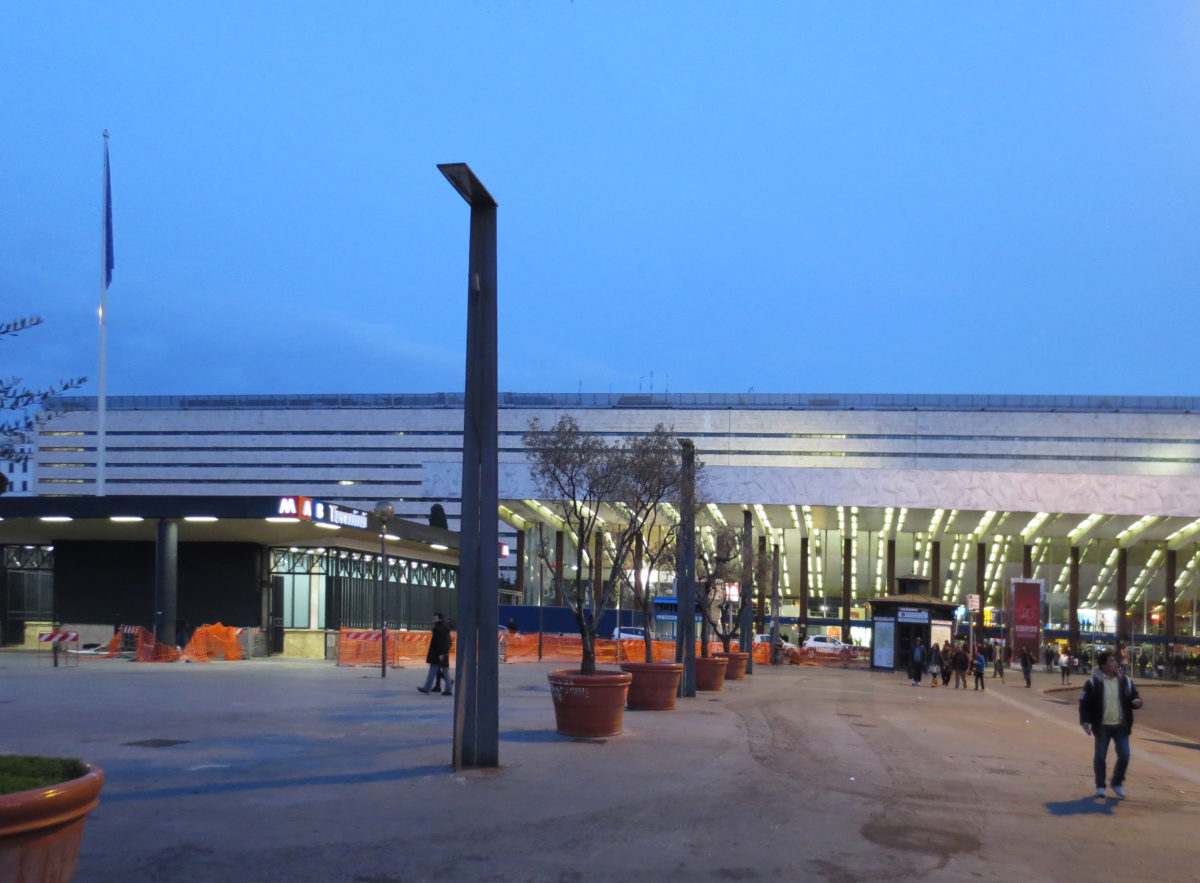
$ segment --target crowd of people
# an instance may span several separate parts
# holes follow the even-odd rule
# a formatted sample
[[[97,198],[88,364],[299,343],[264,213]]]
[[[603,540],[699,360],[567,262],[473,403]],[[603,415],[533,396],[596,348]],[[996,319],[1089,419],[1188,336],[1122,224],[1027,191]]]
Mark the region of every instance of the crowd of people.
[[[992,679],[998,678],[1004,683],[1006,669],[1011,668],[1014,658],[1012,649],[1008,644],[1000,645],[989,642],[980,642],[969,648],[967,641],[953,642],[946,640],[939,646],[936,641],[927,649],[917,637],[909,653],[909,673],[913,686],[919,686],[925,673],[931,674],[931,687],[949,687],[951,676],[954,680],[954,688],[968,689],[968,674],[972,679],[974,691],[986,690],[987,674],[990,668]],[[1033,654],[1023,648],[1017,659],[1027,688],[1031,686],[1031,674],[1034,663]]]

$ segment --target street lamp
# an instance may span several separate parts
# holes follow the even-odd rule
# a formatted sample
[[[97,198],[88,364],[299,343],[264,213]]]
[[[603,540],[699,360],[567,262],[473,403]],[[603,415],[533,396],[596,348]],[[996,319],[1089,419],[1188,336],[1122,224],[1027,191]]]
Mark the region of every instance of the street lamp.
[[[388,522],[394,515],[394,508],[392,504],[385,501],[376,502],[373,512],[379,522],[380,541],[379,582],[381,634],[381,678],[386,678],[387,664],[387,629],[386,606],[386,584],[387,580],[386,563],[386,530]]]

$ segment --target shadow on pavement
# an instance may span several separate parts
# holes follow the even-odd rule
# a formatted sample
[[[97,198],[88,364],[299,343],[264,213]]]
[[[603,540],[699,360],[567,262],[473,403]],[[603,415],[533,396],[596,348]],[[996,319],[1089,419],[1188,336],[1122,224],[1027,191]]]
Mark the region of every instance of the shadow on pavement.
[[[105,793],[103,799],[105,804],[145,800],[166,799],[190,795],[208,795],[285,788],[354,784],[366,784],[387,781],[397,781],[447,773],[451,768],[449,764],[435,764],[405,769],[372,771],[361,773],[324,776],[313,776],[288,779],[264,779],[247,781],[189,785],[152,790]]]
[[[1049,802],[1045,805],[1052,815],[1061,816],[1095,814],[1113,815],[1113,807],[1120,802],[1115,798],[1086,797],[1071,801]]]

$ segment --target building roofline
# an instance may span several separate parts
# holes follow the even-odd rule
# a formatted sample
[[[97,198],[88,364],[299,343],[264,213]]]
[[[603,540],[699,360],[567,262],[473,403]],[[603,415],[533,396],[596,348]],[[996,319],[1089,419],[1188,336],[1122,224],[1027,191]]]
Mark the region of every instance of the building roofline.
[[[569,408],[574,409],[655,409],[867,411],[964,411],[1110,413],[1116,412],[1189,414],[1200,412],[1200,396],[1150,396],[954,394],[657,393],[508,393],[498,394],[499,409]],[[434,409],[462,409],[464,400],[463,392],[415,393],[224,395],[108,396],[108,410],[155,410],[384,409],[407,408]],[[45,402],[50,411],[96,410],[96,396],[57,396]]]

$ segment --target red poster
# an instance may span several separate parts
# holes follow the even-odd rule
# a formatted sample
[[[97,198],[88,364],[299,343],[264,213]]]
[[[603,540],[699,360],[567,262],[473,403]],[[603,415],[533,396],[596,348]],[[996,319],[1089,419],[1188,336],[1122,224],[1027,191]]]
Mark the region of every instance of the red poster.
[[[1013,620],[1014,659],[1018,658],[1022,647],[1027,648],[1036,660],[1040,659],[1040,618],[1042,585],[1041,581],[1013,580],[1011,584]]]

